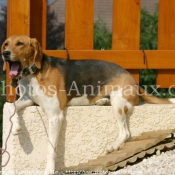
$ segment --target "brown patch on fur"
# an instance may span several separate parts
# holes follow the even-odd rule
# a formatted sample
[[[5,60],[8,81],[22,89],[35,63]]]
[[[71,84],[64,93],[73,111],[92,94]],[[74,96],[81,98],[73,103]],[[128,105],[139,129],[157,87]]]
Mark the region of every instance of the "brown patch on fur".
[[[126,106],[124,106],[124,111],[126,115],[128,112],[128,107]]]
[[[133,105],[137,105],[139,102],[139,96],[137,94],[137,86],[135,81],[131,74],[125,73],[122,74],[111,82],[110,82],[102,87],[100,93],[100,95],[96,94],[98,95],[96,96],[90,100],[90,104],[91,104],[104,96],[109,95],[112,91],[116,91],[120,89],[121,88],[123,88],[123,98],[124,98],[130,103]],[[129,93],[126,92],[128,91]],[[131,94],[130,92],[131,90]]]
[[[118,112],[121,116],[122,114],[122,109],[120,108],[119,107]]]
[[[149,103],[156,104],[172,104],[172,102],[171,102],[167,99],[162,98],[158,98],[150,94],[143,89],[144,88],[139,87],[139,96],[145,101]]]
[[[120,89],[121,87],[123,90],[123,95],[122,95],[127,101],[133,105],[133,106],[138,104],[139,102],[139,96],[137,94],[137,87],[136,83],[134,79],[131,75],[132,74],[123,73],[120,77],[116,78],[116,79],[109,83],[104,87],[103,88],[104,93],[110,94],[112,90],[113,91],[116,91]]]
[[[7,70],[6,69],[6,62],[4,62],[3,65],[3,71]]]
[[[46,68],[40,71],[36,74],[36,77],[40,86],[44,88],[46,96],[51,97],[56,93],[57,93],[57,97],[59,101],[61,110],[63,110],[65,108],[67,99],[66,91],[64,91],[65,89],[65,82],[64,82],[62,74],[60,73],[58,69],[50,67],[48,69],[46,66]]]
[[[117,78],[105,85],[105,93],[111,94],[110,93],[111,91],[115,91],[121,88],[123,88],[128,85],[133,86],[131,85],[136,85],[136,83],[134,79],[131,75],[131,74],[124,73],[122,74]]]
[[[128,87],[126,86],[123,91],[123,98],[125,98],[130,104],[134,106],[139,104],[139,97],[137,91],[137,85],[131,85]],[[127,93],[128,89],[131,94],[129,94]]]

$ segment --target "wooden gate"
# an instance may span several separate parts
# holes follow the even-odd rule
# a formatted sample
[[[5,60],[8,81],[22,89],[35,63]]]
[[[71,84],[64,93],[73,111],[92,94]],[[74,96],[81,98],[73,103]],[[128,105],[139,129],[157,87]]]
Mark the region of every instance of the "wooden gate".
[[[94,20],[94,0],[66,0],[65,45],[69,50],[71,59],[94,59],[107,60],[116,63],[129,70],[133,75],[139,84],[139,69],[158,69],[157,84],[161,85],[162,88],[166,88],[175,83],[175,38],[175,0],[159,0],[159,12],[158,35],[158,50],[145,50],[145,57],[142,50],[139,50],[140,42],[140,0],[113,0],[113,19],[112,42],[112,50],[93,50]],[[51,56],[66,58],[66,52],[62,50],[46,50],[46,18],[47,4],[46,0],[8,0],[8,32],[7,30],[8,37],[12,35],[22,34],[37,38],[41,45],[44,52],[45,53]],[[7,100],[11,102],[14,97],[14,91],[10,94],[10,88],[7,87]],[[9,84],[10,80],[7,75],[7,85]]]

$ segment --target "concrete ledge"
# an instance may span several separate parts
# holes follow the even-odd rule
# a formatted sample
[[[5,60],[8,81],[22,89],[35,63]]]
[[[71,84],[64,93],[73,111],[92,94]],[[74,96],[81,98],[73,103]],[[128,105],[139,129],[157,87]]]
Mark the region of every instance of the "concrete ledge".
[[[61,170],[62,167],[76,165],[82,162],[86,162],[90,159],[94,159],[100,155],[105,154],[105,150],[108,145],[114,142],[118,134],[118,126],[114,115],[111,106],[79,106],[75,107],[68,107],[65,112],[65,118],[62,126],[61,133],[57,150],[58,154],[56,164],[57,170]],[[47,135],[46,131],[48,127],[48,119],[39,107],[31,106],[20,112],[20,120],[22,128],[18,136],[12,136],[11,134],[8,144],[8,150],[11,155],[10,163],[6,167],[1,170],[5,171],[18,171],[16,172],[25,171],[44,171],[46,162],[47,142]],[[146,105],[136,106],[133,115],[128,120],[129,126],[132,136],[140,135],[142,132],[163,129],[175,129],[175,105]],[[13,105],[7,102],[4,106],[3,121],[3,140],[4,142],[9,131],[10,124],[9,119],[10,116],[9,109]],[[3,156],[2,164],[6,163],[7,157]]]

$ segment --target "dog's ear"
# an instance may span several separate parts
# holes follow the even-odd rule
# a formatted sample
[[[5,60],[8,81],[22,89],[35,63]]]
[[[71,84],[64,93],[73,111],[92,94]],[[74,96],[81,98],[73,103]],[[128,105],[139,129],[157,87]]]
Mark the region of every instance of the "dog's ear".
[[[3,43],[1,47],[1,54],[4,52],[5,48],[5,44]],[[7,70],[6,69],[6,62],[4,60],[3,67],[3,71]]]
[[[5,44],[3,43],[1,47],[1,52],[2,54],[5,49]]]
[[[41,47],[38,41],[34,38],[32,38],[30,44],[31,42],[31,46],[34,48],[34,60],[35,64],[38,69],[41,69],[41,62],[43,54],[42,51]]]
[[[6,69],[6,62],[4,60],[3,67],[3,71],[7,70]]]

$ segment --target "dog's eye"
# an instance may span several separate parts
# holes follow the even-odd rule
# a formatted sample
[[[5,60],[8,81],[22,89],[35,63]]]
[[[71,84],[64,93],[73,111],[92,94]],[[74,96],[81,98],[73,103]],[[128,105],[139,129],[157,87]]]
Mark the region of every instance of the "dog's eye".
[[[8,43],[5,43],[4,46],[7,47],[8,45]]]
[[[15,45],[20,46],[25,45],[21,42],[16,42],[18,43]]]

